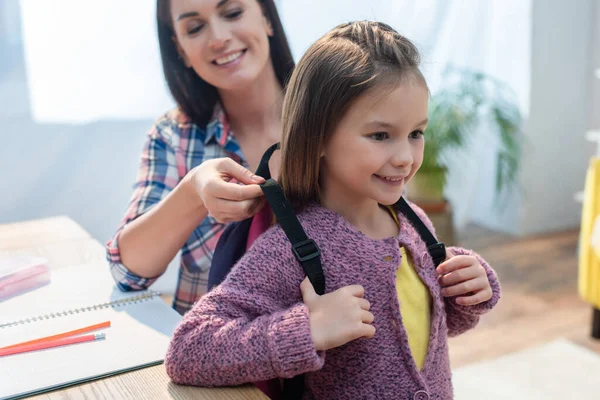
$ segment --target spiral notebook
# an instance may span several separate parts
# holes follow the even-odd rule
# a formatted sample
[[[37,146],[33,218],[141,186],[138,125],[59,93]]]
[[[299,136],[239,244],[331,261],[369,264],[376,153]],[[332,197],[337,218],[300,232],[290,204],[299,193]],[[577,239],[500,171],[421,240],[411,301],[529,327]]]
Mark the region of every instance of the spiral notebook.
[[[111,321],[111,327],[103,329],[107,339],[8,356],[0,357],[0,399],[16,399],[162,363],[172,334],[182,317],[152,291],[132,292],[121,292],[116,287],[105,262],[94,263],[63,268],[52,272],[50,284],[19,296],[0,302],[0,347],[68,331],[106,321]]]

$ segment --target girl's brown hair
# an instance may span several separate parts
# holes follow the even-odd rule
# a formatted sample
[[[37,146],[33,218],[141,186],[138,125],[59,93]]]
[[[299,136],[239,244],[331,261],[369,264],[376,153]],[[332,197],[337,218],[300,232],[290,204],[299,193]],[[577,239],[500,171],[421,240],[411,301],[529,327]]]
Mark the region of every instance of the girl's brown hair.
[[[416,78],[425,82],[419,70],[420,56],[414,44],[387,25],[379,22],[361,21],[339,25],[312,45],[297,64],[288,84],[283,107],[282,165],[279,180],[286,196],[296,210],[300,210],[310,202],[319,202],[319,171],[321,155],[325,144],[353,101],[376,86],[395,86],[407,78]]]
[[[170,0],[157,0],[157,11],[156,16],[159,44],[164,75],[172,96],[182,111],[196,124],[205,124],[209,122],[219,97],[217,89],[198,76],[194,70],[185,66],[183,61],[179,56],[176,45],[173,39],[175,35],[173,27],[170,6]],[[277,11],[274,0],[256,0],[261,6],[266,17],[271,24],[273,31],[273,36],[269,38],[270,54],[276,76],[280,84],[284,87],[294,67],[294,62],[284,29]]]

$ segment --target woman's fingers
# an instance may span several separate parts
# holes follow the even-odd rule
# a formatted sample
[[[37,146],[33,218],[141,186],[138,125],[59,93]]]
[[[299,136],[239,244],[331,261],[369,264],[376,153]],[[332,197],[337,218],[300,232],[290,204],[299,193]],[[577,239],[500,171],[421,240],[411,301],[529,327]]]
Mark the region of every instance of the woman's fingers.
[[[240,201],[247,200],[263,196],[262,188],[256,184],[242,185],[235,183],[225,181],[221,178],[215,178],[208,181],[204,189],[205,194],[216,199],[222,199],[234,201]]]
[[[250,171],[230,158],[222,158],[205,161],[199,166],[193,169],[189,175],[209,214],[222,224],[241,220],[253,216],[264,204],[264,196],[259,184],[263,183],[264,179],[255,175]]]
[[[221,158],[216,166],[217,171],[222,175],[226,175],[228,177],[233,178],[242,183],[247,184],[259,184],[265,181],[263,178],[256,175],[252,172],[236,162],[229,158]]]
[[[255,198],[255,199],[240,201],[235,201],[220,199],[215,199],[212,205],[207,204],[207,208],[212,216],[218,221],[222,223],[228,223],[242,220],[250,217],[256,214],[264,206],[265,202],[264,198]]]

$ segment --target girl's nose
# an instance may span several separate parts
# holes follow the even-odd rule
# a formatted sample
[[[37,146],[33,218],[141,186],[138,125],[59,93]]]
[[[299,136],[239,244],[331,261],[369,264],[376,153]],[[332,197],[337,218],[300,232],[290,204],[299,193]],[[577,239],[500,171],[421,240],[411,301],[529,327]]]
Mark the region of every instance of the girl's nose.
[[[394,146],[393,153],[391,161],[394,167],[402,168],[402,167],[406,168],[412,165],[414,161],[411,146],[407,141],[402,141],[397,144],[399,145]]]

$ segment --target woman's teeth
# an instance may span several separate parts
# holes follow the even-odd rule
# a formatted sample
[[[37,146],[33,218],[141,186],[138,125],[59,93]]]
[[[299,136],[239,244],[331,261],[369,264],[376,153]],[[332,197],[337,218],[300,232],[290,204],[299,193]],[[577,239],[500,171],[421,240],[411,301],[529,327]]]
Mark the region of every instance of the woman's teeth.
[[[239,51],[230,55],[216,59],[215,61],[217,65],[221,65],[232,62],[233,61],[240,57],[243,53],[243,51]]]

